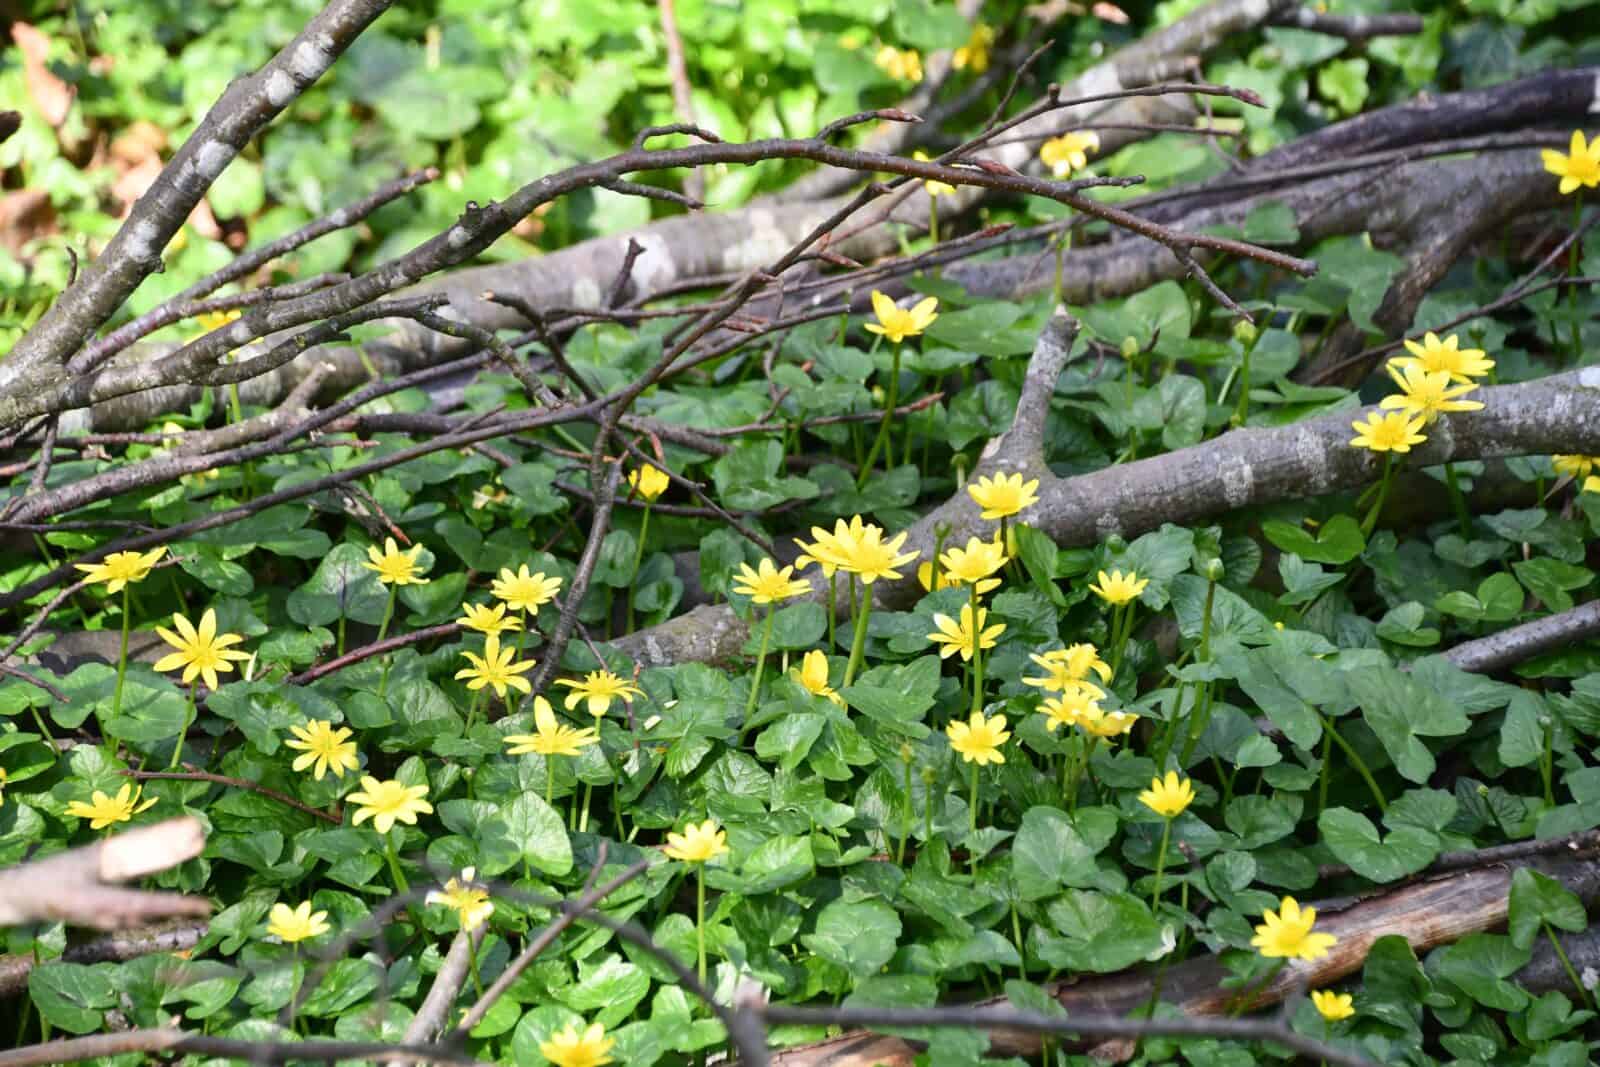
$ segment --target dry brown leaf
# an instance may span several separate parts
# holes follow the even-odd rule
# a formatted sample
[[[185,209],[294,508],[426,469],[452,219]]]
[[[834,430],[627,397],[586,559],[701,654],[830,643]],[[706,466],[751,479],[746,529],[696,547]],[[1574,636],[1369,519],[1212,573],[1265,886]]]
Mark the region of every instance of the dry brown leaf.
[[[47,64],[50,44],[48,36],[30,24],[16,21],[11,28],[12,38],[23,56],[24,80],[30,96],[41,115],[53,128],[58,128],[66,121],[75,93],[74,88],[50,71]]]

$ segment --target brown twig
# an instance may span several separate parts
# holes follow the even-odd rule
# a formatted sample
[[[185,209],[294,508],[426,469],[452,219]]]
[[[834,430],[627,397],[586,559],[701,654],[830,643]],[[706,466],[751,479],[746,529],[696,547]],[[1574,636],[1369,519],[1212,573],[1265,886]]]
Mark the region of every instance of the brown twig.
[[[331,812],[307,805],[285,794],[248,779],[227,776],[198,769],[185,762],[185,771],[149,771],[125,769],[119,773],[136,780],[168,780],[201,781],[254,792],[309,815],[339,825],[343,822],[341,810]]]

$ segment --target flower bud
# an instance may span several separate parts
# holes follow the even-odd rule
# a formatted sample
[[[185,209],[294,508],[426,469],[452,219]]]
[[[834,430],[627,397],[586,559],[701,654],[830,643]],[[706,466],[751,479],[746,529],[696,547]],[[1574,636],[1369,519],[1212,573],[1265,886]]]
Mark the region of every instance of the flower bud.
[[[1244,319],[1239,319],[1234,324],[1232,333],[1235,339],[1242,344],[1247,346],[1253,343],[1258,337],[1257,327],[1249,321]]]
[[[1130,360],[1139,353],[1139,346],[1137,340],[1131,336],[1125,336],[1121,344],[1121,355],[1126,360]]]
[[[1218,557],[1208,557],[1204,562],[1201,569],[1203,576],[1212,583],[1221,581],[1225,574],[1225,568],[1223,563]]]

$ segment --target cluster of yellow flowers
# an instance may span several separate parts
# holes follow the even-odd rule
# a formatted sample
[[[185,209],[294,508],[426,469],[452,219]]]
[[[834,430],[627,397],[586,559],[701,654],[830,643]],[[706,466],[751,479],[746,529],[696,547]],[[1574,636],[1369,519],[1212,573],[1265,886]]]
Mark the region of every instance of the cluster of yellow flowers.
[[[892,79],[916,83],[923,80],[924,74],[920,55],[917,51],[910,49],[902,50],[886,44],[879,49],[874,58],[874,64]]]
[[[1358,419],[1351,424],[1357,432],[1350,445],[1378,452],[1407,453],[1411,447],[1427,440],[1420,430],[1436,421],[1440,414],[1478,410],[1485,406],[1479,401],[1460,399],[1478,388],[1476,379],[1488,374],[1495,365],[1480,349],[1459,349],[1459,338],[1453,334],[1442,341],[1429,330],[1421,343],[1409,339],[1404,342],[1409,355],[1389,360],[1387,370],[1402,392],[1384,397],[1379,406],[1386,412],[1374,412],[1365,423]]]

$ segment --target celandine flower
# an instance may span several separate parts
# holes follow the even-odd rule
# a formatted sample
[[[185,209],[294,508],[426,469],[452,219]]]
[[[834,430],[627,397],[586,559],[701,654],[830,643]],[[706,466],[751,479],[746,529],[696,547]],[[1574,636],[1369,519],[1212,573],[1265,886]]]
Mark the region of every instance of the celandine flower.
[[[874,313],[879,322],[865,324],[866,331],[885,336],[890,342],[899,343],[908,337],[920,335],[936,320],[937,297],[926,297],[908,310],[900,308],[890,297],[880,291],[874,290],[871,295]]]
[[[294,908],[280,902],[273,905],[267,926],[267,933],[278,938],[286,944],[292,944],[327,933],[331,928],[327,921],[327,911],[313,911],[310,901],[304,901]]]
[[[1047,672],[1044,677],[1022,678],[1023,683],[1050,691],[1065,691],[1076,683],[1084,681],[1092,671],[1104,682],[1110,682],[1112,675],[1111,667],[1101,659],[1095,646],[1089,643],[1076,643],[1064,649],[1049,650],[1041,654],[1030,654],[1030,659]]]
[[[484,652],[482,657],[464,649],[462,654],[472,665],[458,671],[454,677],[459,680],[466,680],[468,689],[474,692],[490,686],[501,700],[505,700],[508,687],[525,694],[531,691],[531,682],[520,676],[536,666],[533,660],[513,661],[516,652],[510,648],[502,649],[497,635],[491,634],[485,638]]]
[[[1559,191],[1560,195],[1568,195],[1581,188],[1594,188],[1600,184],[1600,138],[1592,143],[1587,142],[1583,131],[1573,130],[1569,144],[1569,153],[1564,155],[1553,149],[1541,150],[1541,158],[1546,171],[1560,178]]]
[[[1058,179],[1065,178],[1075,171],[1080,170],[1088,165],[1088,153],[1099,151],[1100,141],[1096,133],[1089,131],[1073,131],[1046,141],[1040,146],[1040,160],[1051,168],[1053,176]]]
[[[1089,589],[1107,603],[1119,606],[1125,604],[1141,595],[1149,583],[1149,579],[1140,579],[1135,571],[1125,573],[1115,569],[1110,572],[1098,571],[1098,583],[1091,583]]]
[[[312,766],[314,780],[320,781],[330,768],[340,779],[346,770],[356,770],[359,766],[356,743],[345,740],[352,736],[352,731],[344,727],[336,728],[325,720],[313,720],[304,725],[290,725],[290,731],[294,737],[285,741],[285,746],[303,752],[292,762],[292,769],[298,772]]]
[[[495,909],[486,890],[472,884],[475,877],[475,867],[468,867],[462,870],[459,878],[453,877],[446,882],[442,889],[429,891],[424,902],[429,905],[441,905],[456,911],[461,929],[470,933],[487,920]]]
[[[1399,370],[1391,365],[1387,371],[1403,392],[1383,397],[1379,405],[1385,409],[1399,409],[1413,415],[1421,416],[1429,425],[1442,413],[1473,411],[1484,408],[1483,402],[1458,399],[1477,388],[1474,384],[1453,385],[1449,373],[1442,371],[1430,373],[1412,365]]]
[[[994,541],[987,541],[971,536],[964,548],[954,547],[939,556],[942,574],[947,574],[961,583],[974,586],[980,595],[989,592],[1000,584],[999,579],[990,577],[996,572],[1003,568],[1008,558],[1004,547],[997,536]]]
[[[157,626],[156,633],[176,650],[154,663],[155,670],[164,672],[184,668],[180,679],[185,686],[199,676],[208,688],[214,690],[218,687],[217,674],[232,672],[234,668],[230,661],[249,660],[250,654],[228,647],[244,640],[242,636],[228,633],[218,634],[215,611],[207,608],[197,628],[182,614],[174,613],[173,620],[177,633]]]
[[[955,719],[947,725],[946,731],[951,747],[965,761],[979,765],[1005,763],[1000,747],[1012,735],[1005,729],[1007,722],[1005,715],[986,717],[980,712],[974,712],[966,723]]]
[[[771,559],[761,559],[758,569],[753,569],[746,563],[741,563],[739,573],[734,576],[734,591],[746,596],[756,605],[766,605],[806,594],[812,591],[810,583],[803,579],[791,579],[796,567],[791,566],[778,569]]]
[[[670,858],[689,863],[704,863],[727,852],[726,835],[711,818],[699,824],[689,823],[685,825],[683,833],[668,832],[667,843],[662,852]]]
[[[987,650],[995,647],[998,637],[1006,628],[1004,623],[986,627],[988,608],[978,608],[975,626],[972,606],[968,604],[961,607],[959,622],[939,612],[932,617],[938,632],[927,634],[928,639],[940,646],[939,651],[942,659],[958,653],[964,662],[971,660],[978,649]]]
[[[380,553],[376,546],[368,546],[368,561],[361,566],[377,573],[381,583],[397,586],[427,584],[431,580],[421,577],[417,561],[423,546],[419,543],[402,553],[399,549],[393,537],[386,539],[384,551]]]
[[[1317,909],[1310,907],[1302,908],[1293,897],[1284,896],[1278,913],[1270,909],[1264,911],[1263,924],[1257,925],[1251,943],[1264,958],[1289,958],[1314,961],[1326,955],[1337,942],[1335,935],[1313,932]]]
[[[979,21],[974,25],[966,43],[954,50],[951,59],[952,67],[957,70],[970,70],[975,74],[982,74],[988,69],[990,60],[990,49],[996,37],[994,29]]]
[[[1019,473],[1010,475],[1002,474],[992,477],[981,477],[967,487],[969,494],[982,510],[982,518],[989,520],[1003,519],[1016,514],[1038,502],[1038,479],[1024,481],[1023,476]]]
[[[648,502],[652,502],[665,492],[670,486],[670,479],[666,473],[648,463],[629,472],[627,478],[628,484],[641,497]]]
[[[433,812],[433,806],[423,799],[429,792],[428,785],[408,786],[397,780],[380,781],[370,776],[362,776],[361,781],[362,790],[350,793],[346,799],[358,806],[353,818],[353,824],[358,826],[368,819],[372,819],[374,827],[380,834],[387,834],[397,820],[411,826],[416,824],[418,815]]]
[[[573,728],[557,722],[552,706],[542,695],[534,700],[535,734],[506,735],[502,740],[509,746],[508,755],[528,754],[578,756],[583,748],[599,742],[594,728]]]
[[[1351,1016],[1355,1013],[1352,994],[1347,993],[1339,993],[1329,990],[1317,990],[1309,994],[1314,1006],[1324,1020],[1335,1023]]]
[[[492,595],[504,602],[510,609],[535,614],[541,606],[552,601],[559,592],[563,581],[560,576],[548,577],[542,572],[531,573],[527,565],[523,563],[515,574],[508,568],[503,568],[491,586]]]
[[[829,663],[826,654],[819,650],[813,650],[806,653],[800,666],[790,671],[791,676],[805,689],[813,695],[826,698],[837,705],[843,707],[846,701],[829,685]]]
[[[145,553],[130,551],[112,553],[99,563],[74,565],[76,569],[85,572],[89,581],[104,584],[108,593],[120,592],[126,585],[141,582],[168,550],[164,545]]]
[[[569,712],[586,700],[588,713],[598,718],[606,714],[614,700],[619,699],[631,704],[634,697],[643,695],[643,691],[618,675],[604,670],[597,670],[587,674],[582,681],[559,679],[556,684],[574,689],[563,704]]]
[[[879,526],[867,524],[863,529],[860,537],[852,537],[840,543],[840,557],[837,567],[858,577],[863,584],[868,585],[881,578],[898,579],[902,576],[897,569],[915,559],[920,553],[916,550],[901,554],[900,549],[908,535],[904,531],[887,541],[882,541],[883,531]]]
[[[900,50],[888,45],[883,45],[874,58],[875,65],[893,79],[902,81],[919,82],[923,79],[923,70],[919,53],[914,50]]]
[[[1350,445],[1376,452],[1408,453],[1412,446],[1426,442],[1426,436],[1419,432],[1426,423],[1421,416],[1414,417],[1404,412],[1373,412],[1365,423],[1359,420],[1353,421],[1351,425],[1358,435],[1350,441]]]
[[[455,621],[462,626],[488,635],[497,635],[506,631],[516,631],[522,628],[522,620],[507,614],[508,606],[502,602],[491,607],[477,604],[463,604],[463,615]]]
[[[569,1025],[540,1043],[539,1052],[555,1067],[601,1067],[614,1061],[608,1053],[615,1044],[614,1039],[606,1037],[603,1025],[597,1022],[590,1025],[580,1034],[575,1026]]]
[[[1145,806],[1157,814],[1169,819],[1181,814],[1194,801],[1195,795],[1191,779],[1181,778],[1175,771],[1168,771],[1164,778],[1156,778],[1152,780],[1150,788],[1141,792],[1138,798]]]
[[[1101,714],[1098,701],[1104,698],[1104,691],[1088,682],[1071,682],[1056,695],[1045,699],[1039,709],[1047,716],[1046,731],[1053,732],[1059,726],[1076,726],[1081,724],[1087,716]]]
[[[1422,343],[1408,339],[1403,342],[1410,355],[1389,360],[1389,365],[1402,369],[1413,365],[1428,373],[1447,372],[1456,383],[1469,384],[1476,378],[1486,376],[1495,366],[1494,361],[1487,359],[1482,349],[1458,349],[1459,339],[1453,334],[1441,341],[1435,333],[1428,330]]]
[[[66,808],[66,815],[89,819],[91,829],[98,830],[114,824],[131,820],[132,816],[150,808],[158,802],[154,797],[140,803],[141,787],[129,783],[122,786],[113,798],[98,790],[93,791],[90,802],[70,801]]]
[[[957,191],[955,185],[934,179],[925,179],[922,184],[930,197],[937,197],[943,195],[952,195]],[[928,162],[932,159],[920,149],[913,152],[913,159],[919,162]]]

